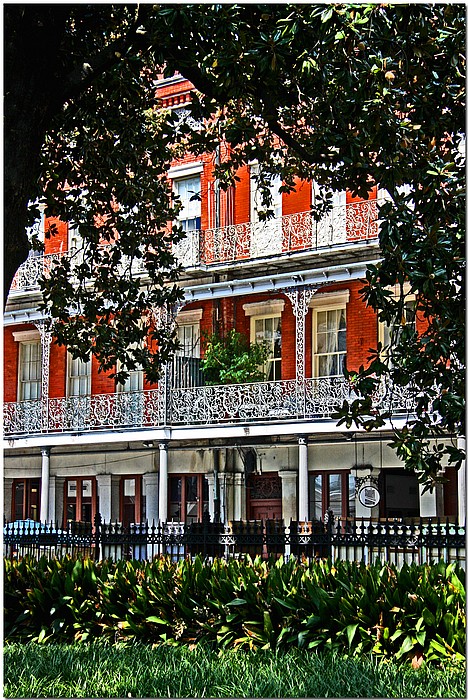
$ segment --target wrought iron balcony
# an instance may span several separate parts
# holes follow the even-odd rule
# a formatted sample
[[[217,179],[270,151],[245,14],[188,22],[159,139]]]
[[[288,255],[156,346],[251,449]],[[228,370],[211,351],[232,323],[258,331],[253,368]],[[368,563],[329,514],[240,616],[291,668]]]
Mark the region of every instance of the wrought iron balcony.
[[[189,231],[185,238],[173,246],[174,255],[184,268],[195,268],[201,264],[208,266],[266,258],[273,255],[292,254],[367,240],[378,239],[377,200],[370,200],[334,207],[330,213],[316,222],[311,211],[292,214],[262,222],[249,222],[217,228]],[[82,262],[80,251],[44,255],[31,254],[18,270],[11,286],[11,293],[38,290],[40,277],[49,277],[54,266],[65,256],[72,258],[71,269]],[[146,271],[144,260],[136,259],[131,262],[124,259],[121,264],[122,270],[131,267],[132,274],[144,275]]]
[[[116,429],[157,427],[164,423],[174,426],[236,424],[246,422],[260,422],[332,419],[333,414],[343,402],[354,398],[352,387],[344,378],[319,378],[312,379],[211,386],[201,386],[171,389],[166,405],[164,391],[155,390],[48,399],[4,404],[4,432],[6,436],[11,436],[65,432],[107,431]],[[392,391],[383,389],[375,398],[376,405],[388,407],[394,414],[411,414],[411,398],[408,391]]]
[[[288,254],[377,238],[378,234],[378,217],[377,200],[369,200],[334,207],[329,214],[316,221],[311,211],[296,213],[262,222],[249,222],[201,231],[201,259],[207,265],[219,263],[267,257],[274,255]]]

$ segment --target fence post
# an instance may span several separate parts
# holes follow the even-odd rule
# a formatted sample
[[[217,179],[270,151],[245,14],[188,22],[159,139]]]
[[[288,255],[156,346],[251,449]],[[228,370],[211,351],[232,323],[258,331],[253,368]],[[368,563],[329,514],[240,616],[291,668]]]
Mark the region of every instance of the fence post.
[[[96,513],[94,520],[94,532],[95,554],[95,560],[99,561],[100,557],[100,547],[101,535],[102,517],[100,513]]]
[[[327,537],[327,545],[330,558],[334,564],[334,555],[332,543],[333,528],[334,522],[334,514],[332,509],[328,508],[325,514],[324,518],[326,527]]]

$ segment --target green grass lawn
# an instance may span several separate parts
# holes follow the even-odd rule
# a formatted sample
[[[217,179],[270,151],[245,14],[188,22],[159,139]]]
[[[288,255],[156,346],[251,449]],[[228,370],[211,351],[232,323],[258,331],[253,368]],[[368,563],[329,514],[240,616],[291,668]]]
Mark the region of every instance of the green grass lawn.
[[[105,645],[98,643],[75,645],[46,645],[13,643],[4,647],[4,698],[80,698],[84,697],[105,698],[226,698],[230,697],[269,698],[325,698],[329,697],[368,698],[465,698],[466,668],[464,664],[439,667],[428,665],[415,670],[408,666],[377,662],[376,658],[348,659],[338,655],[321,655],[296,649],[286,652],[261,651],[251,652],[230,651],[219,654],[206,648],[168,647]]]

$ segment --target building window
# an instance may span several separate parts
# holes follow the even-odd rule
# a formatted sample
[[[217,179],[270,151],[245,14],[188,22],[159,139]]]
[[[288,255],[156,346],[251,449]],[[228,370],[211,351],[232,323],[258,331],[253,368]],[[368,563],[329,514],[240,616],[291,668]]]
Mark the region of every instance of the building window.
[[[140,523],[145,521],[146,517],[146,497],[143,480],[141,476],[133,476],[129,477],[122,477],[120,483],[120,517],[124,527],[132,523]]]
[[[385,323],[379,323],[379,339],[382,345],[382,349],[384,357],[388,357],[390,366],[393,365],[391,355],[393,349],[398,346],[403,326],[402,324],[394,324],[390,326]],[[416,334],[416,301],[414,297],[405,300],[404,309],[405,323],[405,327],[415,334]]]
[[[20,401],[40,399],[41,395],[41,374],[42,358],[41,345],[40,341],[35,341],[31,342],[21,342],[19,345],[19,389],[18,393]]]
[[[12,518],[14,521],[19,520],[30,519],[38,521],[40,514],[40,479],[16,479],[13,481],[12,504]]]
[[[176,352],[177,356],[200,358],[200,326],[198,322],[193,324],[178,325],[176,329],[177,334],[177,338],[180,344],[180,346]]]
[[[91,392],[91,358],[85,361],[79,358],[74,359],[70,354],[68,357],[68,396],[88,396]]]
[[[263,368],[266,381],[273,381],[281,379],[282,340],[281,333],[281,315],[271,316],[251,317],[251,342],[258,343],[266,342],[270,351],[270,355]]]
[[[169,516],[171,520],[188,523],[197,522],[202,520],[204,512],[209,512],[208,480],[205,475],[200,474],[196,475],[191,475],[169,476]]]
[[[78,477],[80,478],[66,479],[65,483],[64,506],[64,522],[79,521],[93,523],[97,510],[97,502],[96,481],[94,477]]]
[[[355,477],[348,472],[314,472],[309,474],[309,517],[312,519],[322,519],[328,509],[332,510],[335,516],[346,517],[354,517],[355,513]]]
[[[255,223],[260,221],[260,215],[269,209],[273,210],[275,219],[279,219],[282,215],[282,194],[280,190],[282,183],[281,176],[272,176],[269,188],[272,200],[268,206],[263,203],[262,193],[258,185],[258,179],[260,171],[260,167],[257,163],[250,165],[250,186],[251,208],[251,222]]]
[[[343,376],[346,359],[346,307],[327,309],[320,308],[314,309],[314,340],[313,373],[315,377],[330,377]]]
[[[173,184],[174,192],[180,200],[182,206],[178,216],[178,224],[182,226],[182,231],[187,232],[201,229],[201,186],[200,175],[178,179],[174,179]]]

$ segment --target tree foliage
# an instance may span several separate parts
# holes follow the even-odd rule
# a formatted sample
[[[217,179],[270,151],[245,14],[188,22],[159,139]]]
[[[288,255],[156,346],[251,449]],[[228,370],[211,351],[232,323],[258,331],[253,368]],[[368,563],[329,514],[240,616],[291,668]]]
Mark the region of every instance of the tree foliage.
[[[81,284],[81,298],[68,284],[65,268],[44,290],[45,305],[58,320],[58,338],[79,350],[93,342],[103,366],[125,360],[128,344],[144,337],[137,320],[145,308],[172,303],[178,294],[174,287],[160,284],[176,276],[163,232],[165,219],[173,217],[163,174],[171,155],[171,145],[181,136],[194,153],[210,151],[222,141],[232,144],[229,158],[218,165],[217,174],[224,187],[235,180],[236,167],[254,158],[263,164],[260,175],[266,205],[270,177],[280,173],[285,191],[293,187],[295,176],[312,179],[326,190],[348,190],[365,197],[375,182],[389,194],[381,209],[381,261],[369,267],[363,297],[378,313],[380,321],[402,328],[396,347],[374,349],[353,380],[363,396],[342,410],[342,419],[369,429],[380,426],[389,416],[376,414],[370,399],[381,377],[412,392],[417,416],[394,435],[397,454],[431,484],[447,459],[458,466],[464,452],[444,439],[464,433],[464,241],[465,7],[457,4],[280,4],[270,5],[139,5],[62,6],[55,16],[44,6],[6,6],[6,142],[18,116],[15,81],[18,75],[24,83],[27,65],[30,84],[49,85],[40,97],[39,134],[24,140],[34,155],[22,183],[23,203],[46,194],[49,212],[72,217],[89,246],[90,258],[104,270],[104,278],[92,270],[100,297]],[[153,98],[151,77],[162,64],[167,77],[177,70],[195,85],[191,112],[207,124],[201,132],[177,131],[166,117],[147,119]],[[148,261],[154,285],[139,293],[133,277],[113,274],[122,253]],[[40,18],[44,30],[44,12],[49,12],[47,30],[54,33],[36,68],[30,47],[20,61],[17,53],[22,47]],[[418,338],[405,329],[405,308],[408,295],[415,295],[423,333]],[[105,223],[99,234],[105,239],[118,229],[118,244],[111,251],[100,248],[91,212],[103,215]],[[66,322],[71,303],[93,326]],[[170,332],[158,339],[162,358],[171,350]],[[331,204],[326,195],[316,203],[317,216]],[[6,178],[7,218],[12,223],[9,199],[14,200]],[[156,367],[150,352],[137,359]],[[83,281],[92,272],[85,264],[79,276]],[[85,182],[86,203],[77,195]]]
[[[265,373],[262,367],[268,359],[270,352],[267,343],[250,343],[246,337],[232,328],[224,336],[216,333],[208,335],[204,340],[204,351],[201,364],[205,378],[207,384],[235,384],[265,380]]]

